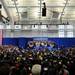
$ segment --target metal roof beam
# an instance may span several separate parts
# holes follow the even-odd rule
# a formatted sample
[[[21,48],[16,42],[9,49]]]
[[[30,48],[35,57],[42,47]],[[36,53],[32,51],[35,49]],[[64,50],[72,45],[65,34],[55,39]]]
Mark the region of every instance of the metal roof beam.
[[[17,8],[30,8],[28,7],[32,8],[36,8],[41,6],[17,6]],[[45,6],[48,8],[63,8],[65,6]],[[10,5],[12,6],[7,5],[9,6],[6,7],[11,8],[15,8],[15,6]],[[66,6],[69,8],[75,8],[75,6]],[[43,6],[42,5],[42,7],[43,7]]]
[[[10,14],[8,9],[4,0],[0,0],[0,1],[2,4],[4,8],[6,13],[10,20],[10,23],[13,24],[14,22]]]
[[[64,6],[62,11],[61,13],[60,20],[62,24],[62,17],[65,9],[67,5],[69,0],[66,0],[65,6]]]
[[[12,0],[14,1],[14,4],[18,14],[18,24],[20,20],[20,15],[18,9],[16,2],[16,0]]]

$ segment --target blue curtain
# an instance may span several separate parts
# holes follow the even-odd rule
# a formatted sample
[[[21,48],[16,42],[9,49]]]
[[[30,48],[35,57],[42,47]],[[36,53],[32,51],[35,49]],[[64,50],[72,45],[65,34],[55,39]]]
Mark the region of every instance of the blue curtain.
[[[34,39],[32,38],[17,38],[18,40],[18,47],[22,48],[26,48],[27,46],[28,41],[32,41]]]
[[[5,45],[12,45],[17,46],[17,39],[15,38],[3,38],[2,44]]]
[[[35,39],[33,38],[24,38],[20,37],[18,38],[3,38],[3,40],[2,44],[5,45],[13,45],[17,46],[21,48],[26,48],[27,46],[28,41],[33,41]],[[61,45],[65,46],[66,47],[74,47],[75,45],[75,38],[48,38],[48,41],[53,41],[58,45],[56,46],[61,47]]]

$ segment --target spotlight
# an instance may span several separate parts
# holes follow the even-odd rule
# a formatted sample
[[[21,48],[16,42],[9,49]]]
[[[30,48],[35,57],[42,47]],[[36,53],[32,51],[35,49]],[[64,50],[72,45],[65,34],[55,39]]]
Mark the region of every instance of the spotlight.
[[[69,25],[69,22],[67,20],[67,25]]]
[[[34,27],[35,29],[35,24]]]
[[[45,26],[48,28],[48,25]]]
[[[40,22],[40,25],[42,25],[42,22]]]

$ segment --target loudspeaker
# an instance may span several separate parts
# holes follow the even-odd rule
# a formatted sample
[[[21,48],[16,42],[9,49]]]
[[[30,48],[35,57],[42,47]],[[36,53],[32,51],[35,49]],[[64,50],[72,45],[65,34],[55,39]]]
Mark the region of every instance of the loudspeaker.
[[[46,8],[42,8],[42,16],[46,16]]]
[[[2,6],[0,3],[0,8],[1,10]]]

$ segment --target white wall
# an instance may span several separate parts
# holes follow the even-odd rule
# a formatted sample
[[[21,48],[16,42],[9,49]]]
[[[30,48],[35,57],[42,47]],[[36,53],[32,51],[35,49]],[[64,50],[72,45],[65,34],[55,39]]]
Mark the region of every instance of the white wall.
[[[15,31],[11,32],[10,30],[8,31],[9,30],[4,30],[3,33],[3,37],[58,37],[58,32],[56,31]]]

